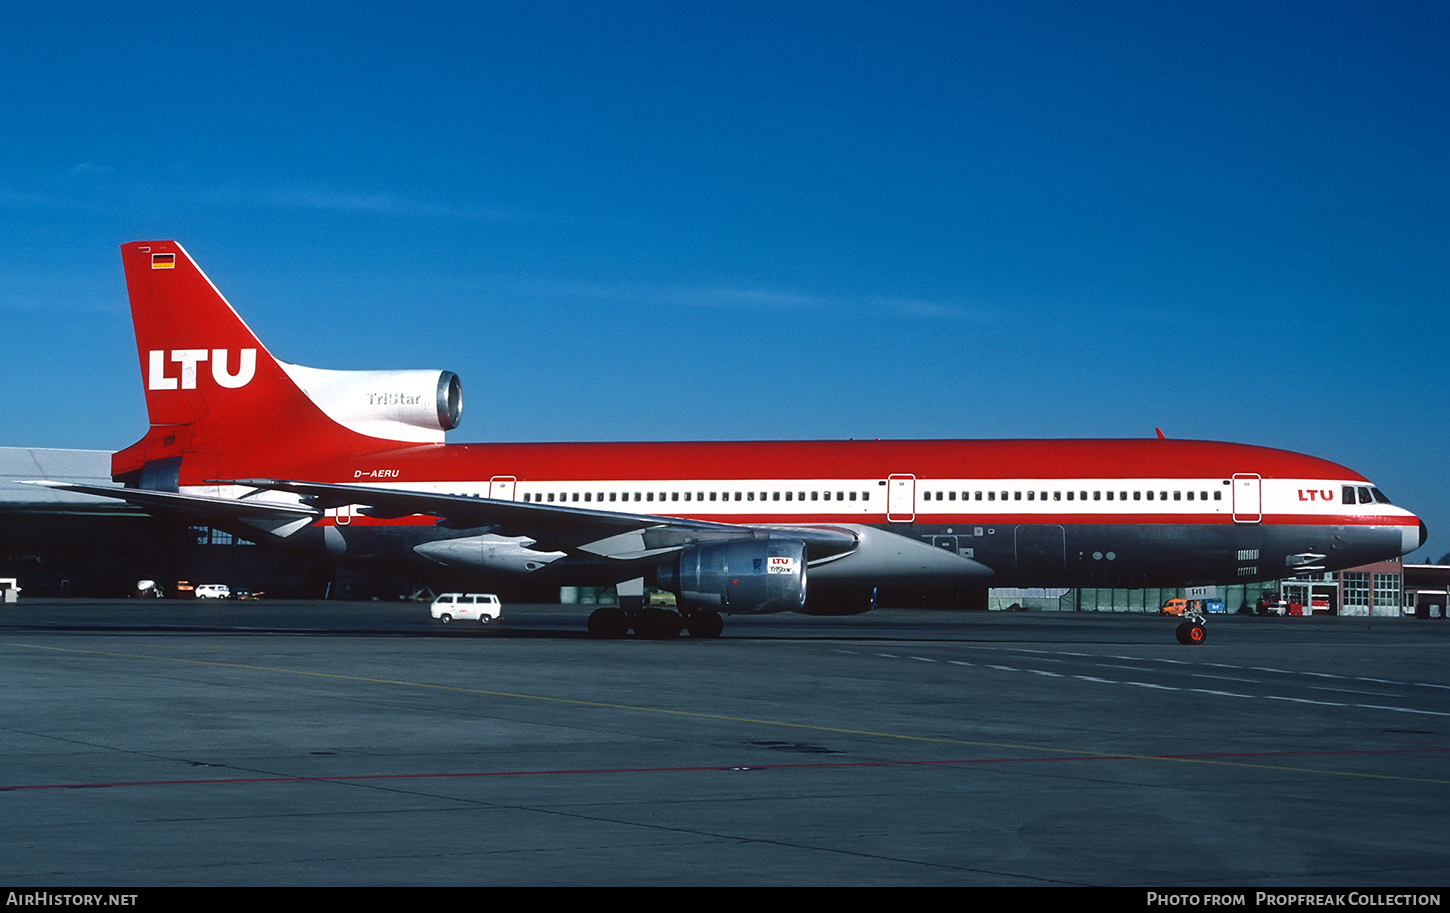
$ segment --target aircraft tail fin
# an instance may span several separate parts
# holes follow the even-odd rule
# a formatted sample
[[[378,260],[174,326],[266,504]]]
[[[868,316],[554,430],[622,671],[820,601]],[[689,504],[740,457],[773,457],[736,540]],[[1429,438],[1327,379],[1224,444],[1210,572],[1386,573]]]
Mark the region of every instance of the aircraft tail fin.
[[[268,351],[182,247],[175,241],[128,242],[121,249],[151,430],[142,440],[113,456],[113,477],[134,486],[175,491],[179,484],[198,485],[212,479],[255,475],[271,458],[305,449],[316,454],[343,445],[352,434],[327,416]]]

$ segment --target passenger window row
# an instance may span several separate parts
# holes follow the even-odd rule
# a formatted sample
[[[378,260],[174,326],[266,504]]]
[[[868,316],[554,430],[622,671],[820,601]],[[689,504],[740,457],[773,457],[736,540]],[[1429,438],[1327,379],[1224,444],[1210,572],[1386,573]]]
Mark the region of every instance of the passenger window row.
[[[960,501],[1048,501],[1100,501],[1129,500],[1138,501],[1170,500],[1177,501],[1223,501],[1222,491],[1213,490],[1211,499],[1208,491],[1161,490],[1156,492],[1151,490],[1115,491],[1110,490],[1046,491],[1023,490],[981,491],[960,491]],[[924,501],[958,501],[958,491],[923,491],[922,496]]]
[[[798,490],[746,491],[723,492],[719,491],[673,491],[592,492],[546,492],[540,493],[524,492],[522,501],[536,503],[614,503],[705,502],[709,503],[738,502],[784,502],[826,501],[867,503],[870,499],[870,491],[802,491]]]

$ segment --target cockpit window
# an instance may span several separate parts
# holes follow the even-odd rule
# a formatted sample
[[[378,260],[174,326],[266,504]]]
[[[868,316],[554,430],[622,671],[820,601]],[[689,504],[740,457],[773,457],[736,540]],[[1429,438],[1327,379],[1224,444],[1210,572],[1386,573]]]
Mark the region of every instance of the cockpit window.
[[[1372,487],[1370,491],[1376,503],[1388,504],[1392,503],[1388,497],[1376,487]]]
[[[1348,505],[1352,505],[1356,503],[1355,486],[1345,484],[1342,488],[1342,503]]]
[[[1364,504],[1372,503],[1372,499],[1370,491],[1368,487],[1362,486],[1358,488],[1359,503]]]

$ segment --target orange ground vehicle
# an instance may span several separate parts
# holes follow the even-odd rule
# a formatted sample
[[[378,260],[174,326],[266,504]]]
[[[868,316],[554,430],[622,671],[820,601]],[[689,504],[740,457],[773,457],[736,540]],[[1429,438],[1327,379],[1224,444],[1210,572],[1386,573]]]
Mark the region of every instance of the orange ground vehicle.
[[[1160,614],[1169,615],[1221,614],[1225,611],[1223,601],[1218,599],[1196,599],[1172,598],[1160,608]]]
[[[1172,598],[1160,608],[1160,614],[1167,615],[1183,615],[1188,611],[1189,605],[1189,600],[1182,598]]]

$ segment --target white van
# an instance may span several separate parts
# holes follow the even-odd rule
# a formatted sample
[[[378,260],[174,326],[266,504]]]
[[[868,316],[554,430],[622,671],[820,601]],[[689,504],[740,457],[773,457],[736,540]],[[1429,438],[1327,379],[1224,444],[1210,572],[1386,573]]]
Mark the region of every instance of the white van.
[[[431,616],[446,625],[455,619],[466,620],[476,620],[483,624],[487,624],[501,617],[501,604],[499,598],[492,594],[480,594],[446,593],[436,597],[431,606]]]
[[[195,587],[194,594],[195,598],[202,599],[212,598],[217,599],[223,599],[230,598],[231,594],[229,586],[225,584],[200,584]]]

